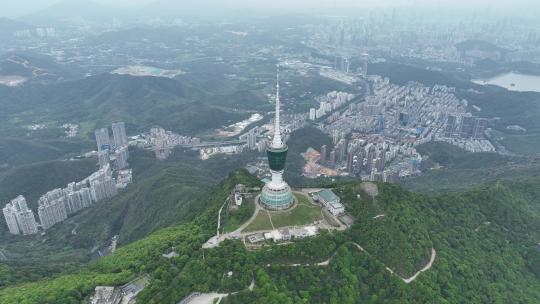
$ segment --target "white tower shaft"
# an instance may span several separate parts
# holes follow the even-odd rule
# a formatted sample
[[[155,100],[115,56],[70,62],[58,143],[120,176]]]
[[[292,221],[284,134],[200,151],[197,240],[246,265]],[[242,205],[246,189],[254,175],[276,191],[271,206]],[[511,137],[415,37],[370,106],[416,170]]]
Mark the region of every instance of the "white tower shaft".
[[[275,116],[274,135],[272,145],[273,148],[279,148],[283,147],[283,142],[281,137],[280,126],[280,100],[279,79],[279,71],[278,69],[277,76],[276,92],[275,111]]]

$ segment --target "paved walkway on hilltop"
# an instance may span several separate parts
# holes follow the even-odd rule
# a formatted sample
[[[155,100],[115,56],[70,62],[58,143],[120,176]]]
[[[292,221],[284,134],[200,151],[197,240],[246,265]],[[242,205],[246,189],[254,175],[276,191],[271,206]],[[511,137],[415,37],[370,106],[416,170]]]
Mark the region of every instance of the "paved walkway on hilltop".
[[[243,224],[235,230],[231,232],[223,234],[220,234],[219,231],[221,216],[221,208],[218,217],[218,231],[216,235],[208,240],[202,247],[205,248],[212,248],[218,246],[222,242],[227,239],[238,238],[242,236],[241,232],[253,222],[257,216],[261,208],[261,206],[257,203],[258,197],[257,197],[255,203],[254,201],[255,206],[255,210],[250,219]]]

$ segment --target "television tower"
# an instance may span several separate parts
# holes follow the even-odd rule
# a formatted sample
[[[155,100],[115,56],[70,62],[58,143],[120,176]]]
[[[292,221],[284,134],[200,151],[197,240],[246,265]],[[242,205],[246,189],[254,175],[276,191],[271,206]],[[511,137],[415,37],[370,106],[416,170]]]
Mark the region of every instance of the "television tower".
[[[285,167],[288,147],[282,140],[280,128],[280,107],[279,74],[279,69],[278,67],[276,90],[275,112],[274,133],[273,138],[271,143],[267,150],[267,154],[271,175],[271,181],[265,185],[260,196],[260,202],[263,207],[270,210],[282,210],[287,209],[293,205],[294,199],[290,186],[283,180],[283,175]]]

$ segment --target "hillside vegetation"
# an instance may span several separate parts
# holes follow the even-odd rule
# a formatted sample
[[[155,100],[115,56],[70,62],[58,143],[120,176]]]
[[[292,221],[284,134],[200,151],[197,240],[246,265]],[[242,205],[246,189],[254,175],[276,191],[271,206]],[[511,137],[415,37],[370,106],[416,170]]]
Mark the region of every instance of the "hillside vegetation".
[[[57,188],[64,187],[70,182],[82,180],[97,170],[97,161],[94,157],[90,159],[41,162],[14,168],[0,173],[0,202],[6,202],[18,195],[24,195],[30,208],[37,208],[37,201],[40,196],[53,189]]]
[[[195,152],[178,150],[166,161],[157,161],[152,152],[135,149],[130,152],[130,163],[133,169],[133,178],[134,182],[112,199],[102,201],[93,206],[78,213],[48,230],[45,235],[24,236],[12,236],[8,234],[2,219],[0,223],[2,238],[0,242],[0,250],[3,258],[0,263],[13,273],[11,280],[0,282],[0,286],[13,282],[28,282],[44,277],[69,272],[83,264],[98,257],[97,249],[102,250],[109,245],[112,237],[117,234],[119,245],[126,245],[142,238],[159,229],[188,222],[203,212],[207,206],[205,202],[212,196],[212,191],[228,173],[243,165],[251,159],[249,155],[240,156],[223,156],[204,161],[200,160]],[[35,209],[38,197],[51,187],[66,185],[60,183],[78,179],[70,174],[58,178],[56,169],[59,165],[74,164],[73,162],[52,162],[28,167],[29,172],[23,167],[13,173],[9,179],[4,180],[0,179],[0,185],[4,185],[2,193],[9,197],[11,192],[31,194],[30,206]],[[66,167],[74,174],[82,170],[72,167]],[[91,166],[95,168],[95,160],[89,160]],[[27,183],[26,175],[34,183]],[[40,185],[34,189],[27,185]]]
[[[248,116],[205,102],[210,98],[206,92],[190,85],[186,81],[157,77],[139,77],[120,75],[101,74],[83,79],[45,86],[39,85],[26,86],[22,88],[0,88],[0,114],[2,130],[1,135],[12,136],[20,134],[25,126],[34,123],[71,123],[76,122],[82,126],[82,136],[91,136],[95,128],[106,126],[116,121],[124,121],[132,129],[139,131],[146,130],[157,124],[167,129],[182,133],[189,133],[216,128],[242,120]]]
[[[450,144],[438,142],[432,142],[426,144],[420,145],[417,149],[423,157],[422,166],[422,175],[415,177],[405,179],[399,182],[407,188],[416,191],[428,192],[449,191],[455,191],[462,190],[481,185],[487,182],[498,180],[521,180],[540,177],[540,158],[528,156],[505,156],[495,153],[471,153]]]
[[[151,275],[151,283],[138,297],[142,303],[176,303],[193,291],[241,292],[224,299],[226,303],[537,303],[540,298],[540,249],[537,244],[540,237],[540,180],[536,179],[522,182],[495,182],[464,192],[447,194],[421,195],[406,191],[394,185],[378,184],[378,195],[373,197],[366,194],[359,183],[338,184],[336,190],[343,199],[356,221],[352,228],[346,232],[323,233],[316,238],[258,251],[246,251],[240,241],[229,241],[214,249],[203,250],[200,245],[215,232],[218,210],[232,187],[239,182],[249,185],[258,185],[258,181],[243,171],[238,171],[224,181],[208,199],[201,201],[205,211],[188,223],[158,231],[139,241],[121,248],[114,254],[90,264],[81,270],[53,279],[0,289],[0,303],[79,303],[98,284],[121,284],[138,275],[147,274]],[[427,263],[431,246],[438,252],[432,268],[407,285],[398,277],[387,271],[386,266],[407,277]],[[288,263],[312,263],[324,261],[330,257],[329,266],[287,266]],[[167,259],[160,256],[173,249],[180,255],[176,258]],[[367,252],[361,252],[353,243],[359,243]],[[246,289],[254,281],[253,292]],[[230,271],[234,272],[231,277],[224,275]],[[372,218],[385,213],[384,217]]]
[[[47,140],[4,138],[0,138],[0,166],[10,167],[29,164],[37,162],[60,159],[70,155],[77,154],[90,148],[94,148],[87,142],[79,142],[63,140]]]

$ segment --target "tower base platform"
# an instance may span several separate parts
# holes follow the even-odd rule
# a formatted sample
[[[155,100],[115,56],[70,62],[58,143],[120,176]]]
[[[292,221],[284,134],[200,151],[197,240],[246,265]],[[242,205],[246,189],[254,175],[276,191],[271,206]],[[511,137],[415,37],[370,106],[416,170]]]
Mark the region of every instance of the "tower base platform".
[[[288,184],[284,183],[281,187],[277,188],[269,186],[272,183],[267,183],[269,184],[265,185],[259,198],[259,202],[264,209],[276,211],[288,209],[294,205],[295,199],[291,189]]]

